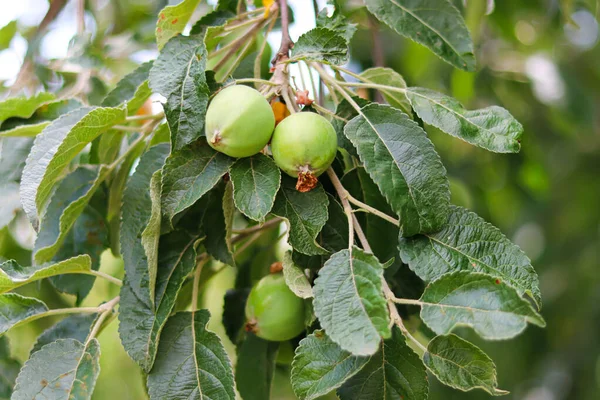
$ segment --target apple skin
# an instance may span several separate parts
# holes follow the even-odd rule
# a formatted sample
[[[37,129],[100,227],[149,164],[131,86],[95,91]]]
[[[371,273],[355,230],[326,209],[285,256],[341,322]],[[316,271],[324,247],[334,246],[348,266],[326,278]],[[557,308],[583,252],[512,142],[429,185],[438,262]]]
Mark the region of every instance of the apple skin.
[[[300,112],[289,116],[278,124],[271,140],[271,149],[274,161],[285,173],[293,177],[298,177],[299,173],[311,173],[315,178],[327,170],[335,158],[337,150],[337,136],[334,128],[327,119],[318,114],[310,112]]]
[[[213,99],[209,105],[206,116],[206,135],[209,145],[216,150],[234,158],[248,157],[258,153],[267,145],[272,135],[275,124],[275,118],[271,107],[267,100],[255,89],[242,85],[234,85],[221,90]]]
[[[284,341],[292,339],[304,331],[305,327],[305,309],[304,300],[296,296],[286,285],[283,275],[281,272],[270,274],[262,278],[252,289],[247,300],[245,311],[247,320],[246,329],[253,332],[260,338],[271,341]]]

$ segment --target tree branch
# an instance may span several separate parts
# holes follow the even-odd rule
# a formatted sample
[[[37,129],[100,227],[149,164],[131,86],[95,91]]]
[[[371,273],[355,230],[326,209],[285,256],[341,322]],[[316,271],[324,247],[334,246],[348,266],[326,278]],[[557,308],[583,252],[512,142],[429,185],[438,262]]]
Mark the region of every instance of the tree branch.
[[[271,62],[274,67],[281,62],[289,59],[289,51],[293,48],[294,44],[290,37],[289,32],[289,14],[287,0],[279,0],[280,10],[281,16],[282,34],[282,38],[280,46],[275,56]]]

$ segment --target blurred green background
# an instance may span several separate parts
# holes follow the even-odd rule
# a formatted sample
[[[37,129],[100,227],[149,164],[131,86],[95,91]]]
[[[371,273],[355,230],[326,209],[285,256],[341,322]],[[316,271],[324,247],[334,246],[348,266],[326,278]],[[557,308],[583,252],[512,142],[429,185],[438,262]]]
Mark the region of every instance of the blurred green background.
[[[455,96],[471,109],[497,104],[507,108],[526,128],[519,155],[492,154],[427,128],[450,175],[453,202],[470,208],[502,230],[528,254],[539,274],[544,304],[542,311],[548,328],[529,327],[519,338],[506,342],[484,342],[467,330],[460,334],[482,347],[496,361],[500,388],[512,391],[506,398],[524,400],[600,399],[600,52],[597,1],[515,0],[468,0],[466,8],[462,1],[454,1],[463,11],[475,40],[479,71],[474,74],[456,71],[423,48],[385,29],[367,29],[371,23],[363,10],[353,11],[358,1],[344,1],[344,9],[362,23],[352,42],[350,68],[358,71],[375,65],[374,38],[383,44],[384,64],[402,73],[409,85],[427,87]],[[101,61],[113,81],[140,61],[156,56],[151,43],[157,11],[166,1],[119,0],[110,2],[90,1],[86,17],[94,27],[94,49],[83,58],[97,68]],[[118,338],[116,322],[100,335],[102,372],[93,399],[145,399],[142,374],[121,348]],[[207,284],[201,298],[214,317],[210,328],[222,335],[232,355],[234,350],[219,322],[225,290],[233,285],[235,270],[226,267]],[[34,25],[21,14],[18,24],[19,33],[8,48],[0,52],[0,79],[8,86],[15,74],[8,61],[23,54],[23,42]],[[54,322],[45,319],[14,330],[9,335],[15,357],[24,362],[37,335]],[[42,297],[51,308],[69,306],[75,300],[56,293],[47,283],[25,287],[22,292]],[[430,398],[436,400],[489,398],[482,390],[465,393],[442,387],[432,376]],[[292,35],[312,28],[312,6],[308,0],[290,1],[296,21]],[[117,294],[117,289],[106,282],[97,282],[83,305],[93,306]],[[292,399],[287,367],[277,368],[273,399]],[[104,252],[101,270],[118,275],[122,269],[121,261]],[[69,79],[68,75],[40,67],[39,75],[47,77],[50,88],[58,79]],[[17,245],[6,230],[0,233],[0,250],[15,250]],[[52,41],[38,64],[43,65],[54,57],[64,56]],[[50,27],[56,38],[67,36],[64,24]],[[277,33],[268,41],[278,43]],[[30,7],[37,1],[24,1]]]

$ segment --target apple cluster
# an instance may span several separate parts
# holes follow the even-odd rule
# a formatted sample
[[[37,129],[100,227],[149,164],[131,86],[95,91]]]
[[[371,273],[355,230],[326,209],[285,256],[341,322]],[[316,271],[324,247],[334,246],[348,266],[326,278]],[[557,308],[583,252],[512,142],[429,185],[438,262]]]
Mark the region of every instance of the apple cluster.
[[[242,85],[234,85],[221,90],[213,99],[209,105],[206,116],[206,135],[209,145],[217,151],[236,158],[249,157],[261,151],[270,143],[270,148],[273,159],[279,168],[292,177],[300,179],[298,189],[303,191],[310,190],[316,182],[316,178],[329,168],[335,157],[337,149],[337,139],[335,131],[330,122],[320,115],[312,112],[300,112],[287,117],[276,126],[273,110],[267,100],[255,89]]]

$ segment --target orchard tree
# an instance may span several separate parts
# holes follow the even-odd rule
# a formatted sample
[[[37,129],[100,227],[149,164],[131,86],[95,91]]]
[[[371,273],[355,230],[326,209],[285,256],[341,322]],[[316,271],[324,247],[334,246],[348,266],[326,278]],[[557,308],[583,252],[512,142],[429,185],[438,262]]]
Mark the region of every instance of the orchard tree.
[[[314,399],[334,391],[340,399],[427,399],[429,373],[444,384],[463,391],[481,389],[494,396],[508,393],[498,388],[494,363],[481,349],[453,332],[465,326],[487,340],[507,340],[520,334],[529,323],[544,327],[538,278],[527,256],[498,230],[471,211],[451,204],[447,172],[424,128],[429,125],[467,143],[497,153],[518,153],[523,127],[501,106],[468,110],[450,96],[425,88],[408,86],[398,72],[381,66],[356,73],[344,67],[349,61],[348,45],[359,23],[380,23],[416,42],[459,70],[475,71],[476,65],[472,41],[461,12],[448,0],[371,0],[318,12],[316,26],[293,41],[287,29],[292,16],[285,0],[258,3],[221,0],[215,9],[196,19],[199,0],[186,0],[158,11],[155,33],[158,56],[122,78],[105,96],[102,73],[63,74],[63,91],[36,91],[34,58],[27,58],[9,97],[0,103],[2,224],[7,225],[21,207],[37,234],[31,258],[5,257],[0,267],[0,334],[42,317],[65,315],[62,320],[39,336],[27,363],[5,362],[0,390],[10,399],[90,399],[100,370],[98,334],[118,318],[121,344],[144,373],[149,399],[235,399],[269,399],[275,361],[294,349],[289,379],[298,399]],[[14,292],[18,287],[47,278],[57,291],[76,296],[78,306],[98,278],[120,287],[120,294],[93,307],[51,308],[43,301]],[[222,317],[199,307],[199,296],[226,264],[237,269],[235,285],[226,293]],[[124,261],[124,279],[99,271],[99,256],[107,247]],[[210,318],[220,318],[230,340],[236,347],[236,363],[232,363],[220,337],[206,328]],[[66,2],[55,0],[33,38],[37,39]],[[283,31],[280,46],[272,57],[266,38],[274,28]],[[147,103],[152,95],[160,99],[161,111],[152,111]],[[82,32],[72,46],[90,46]],[[1,339],[0,353],[9,359],[7,342]],[[290,68],[299,68],[297,79],[290,79]],[[278,251],[285,236],[285,253]]]

